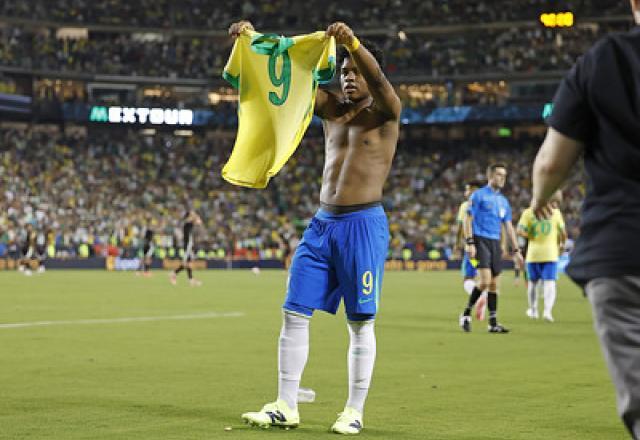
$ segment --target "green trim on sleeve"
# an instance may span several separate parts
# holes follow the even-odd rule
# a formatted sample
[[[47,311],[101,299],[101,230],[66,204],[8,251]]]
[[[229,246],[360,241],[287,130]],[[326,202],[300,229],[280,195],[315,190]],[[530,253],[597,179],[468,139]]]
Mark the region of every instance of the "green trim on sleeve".
[[[328,60],[328,66],[323,69],[315,69],[313,72],[314,78],[318,83],[323,84],[330,82],[334,78],[336,68],[336,64],[335,57],[331,56]]]
[[[240,75],[234,76],[227,72],[228,71],[223,71],[222,77],[228,82],[232,85],[233,88],[238,89],[239,89],[240,83],[239,84],[240,79]]]

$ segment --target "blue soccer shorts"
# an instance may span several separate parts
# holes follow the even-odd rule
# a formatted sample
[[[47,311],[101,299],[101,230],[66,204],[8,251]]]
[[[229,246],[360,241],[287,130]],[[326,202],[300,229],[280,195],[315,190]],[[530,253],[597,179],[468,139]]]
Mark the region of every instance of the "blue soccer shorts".
[[[462,274],[465,279],[471,278],[475,278],[477,274],[477,259],[474,267],[474,265],[466,252],[465,251],[461,267]]]
[[[528,262],[526,266],[527,270],[528,280],[535,282],[541,279],[544,280],[556,280],[557,278],[558,265],[557,262]]]
[[[348,319],[354,321],[372,320],[378,311],[385,261],[388,253],[389,233],[387,218],[381,205],[345,214],[334,214],[322,209],[318,211],[305,231],[292,260],[284,309],[310,317],[315,309],[335,314],[343,298]]]

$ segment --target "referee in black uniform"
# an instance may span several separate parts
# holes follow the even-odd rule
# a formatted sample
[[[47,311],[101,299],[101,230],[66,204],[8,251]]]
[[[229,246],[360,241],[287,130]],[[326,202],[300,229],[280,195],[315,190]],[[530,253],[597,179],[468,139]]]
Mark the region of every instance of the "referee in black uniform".
[[[640,439],[640,257],[638,253],[640,246],[640,27],[636,26],[631,32],[606,36],[596,43],[576,64],[561,84],[554,99],[554,108],[547,122],[550,127],[533,166],[533,207],[537,217],[548,217],[550,213],[549,200],[566,178],[574,164],[583,156],[588,182],[582,215],[581,234],[577,240],[567,274],[583,288],[592,305],[596,329],[616,389],[619,414],[634,439]],[[635,21],[640,25],[640,0],[631,0]]]

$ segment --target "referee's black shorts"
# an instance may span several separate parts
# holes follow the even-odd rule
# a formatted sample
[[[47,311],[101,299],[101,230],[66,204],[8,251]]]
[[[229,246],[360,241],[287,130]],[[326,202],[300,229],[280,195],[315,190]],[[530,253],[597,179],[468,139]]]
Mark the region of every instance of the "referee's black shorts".
[[[474,236],[474,240],[476,249],[476,258],[478,261],[477,269],[490,269],[492,274],[494,277],[500,274],[502,269],[502,252],[500,240],[489,239],[489,238],[478,236]]]

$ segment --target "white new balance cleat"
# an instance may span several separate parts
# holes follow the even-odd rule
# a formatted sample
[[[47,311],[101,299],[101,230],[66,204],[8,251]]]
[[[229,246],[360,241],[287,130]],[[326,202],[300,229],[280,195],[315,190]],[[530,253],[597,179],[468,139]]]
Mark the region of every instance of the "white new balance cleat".
[[[528,308],[526,312],[526,314],[529,318],[534,319],[539,319],[539,315],[537,310],[535,309]]]
[[[546,312],[543,314],[543,318],[545,321],[553,323],[554,321],[554,319],[551,313],[550,312]]]
[[[190,286],[193,287],[200,287],[202,284],[202,282],[196,279],[191,279],[190,282]]]
[[[360,433],[363,428],[362,419],[362,414],[354,408],[346,407],[342,413],[339,413],[338,418],[331,428],[332,432],[345,435],[356,435]]]
[[[278,399],[277,401],[266,404],[259,412],[249,412],[242,414],[242,418],[247,424],[265,429],[275,426],[285,428],[294,428],[298,426],[300,422],[299,414],[297,409],[290,409],[284,400]]]

